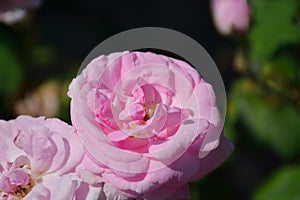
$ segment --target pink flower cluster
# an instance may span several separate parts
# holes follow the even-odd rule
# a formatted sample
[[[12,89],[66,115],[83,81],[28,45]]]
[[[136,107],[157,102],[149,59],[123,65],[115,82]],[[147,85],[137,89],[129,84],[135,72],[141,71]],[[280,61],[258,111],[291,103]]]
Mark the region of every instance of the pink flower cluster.
[[[27,116],[19,116],[16,120],[6,121],[0,121],[0,199],[16,200],[21,199],[81,200],[110,199],[116,200],[129,199],[189,199],[188,183],[204,176],[224,162],[233,150],[233,145],[222,135],[222,121],[216,103],[215,95],[212,86],[203,79],[194,68],[185,62],[165,56],[152,53],[130,52],[121,52],[95,58],[71,83],[68,95],[72,98],[71,105],[71,118],[73,127],[57,119],[34,118]]]

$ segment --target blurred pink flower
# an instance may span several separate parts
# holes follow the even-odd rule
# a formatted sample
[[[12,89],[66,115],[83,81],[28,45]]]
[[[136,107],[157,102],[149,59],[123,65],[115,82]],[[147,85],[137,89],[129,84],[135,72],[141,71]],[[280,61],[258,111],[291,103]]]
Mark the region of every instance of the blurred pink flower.
[[[25,10],[19,9],[15,9],[17,10],[7,11],[2,13],[1,11],[0,14],[0,22],[2,21],[4,23],[8,25],[11,25],[21,20],[26,16],[27,12]]]
[[[60,103],[60,95],[62,86],[58,81],[54,80],[49,80],[44,82],[39,86],[39,87],[35,89],[30,93],[25,95],[24,99],[17,100],[14,107],[15,113],[18,115],[28,115],[37,117],[38,116],[54,117],[58,115]]]
[[[228,35],[229,34],[233,31],[243,32],[247,30],[249,25],[250,15],[250,11],[249,6],[247,2],[247,0],[211,0],[211,7],[212,11],[213,19],[218,31],[222,34],[224,35]]]
[[[16,200],[21,199],[25,200],[40,199],[54,200],[61,199],[65,200],[80,199],[93,199],[100,194],[102,190],[100,186],[95,190],[94,186],[89,186],[87,182],[83,182],[79,177],[75,171],[75,167],[80,163],[83,158],[83,148],[79,139],[75,133],[73,128],[65,123],[57,119],[34,118],[27,116],[19,116],[17,119],[9,121],[0,120],[0,190],[0,199]]]
[[[35,8],[39,6],[42,1],[43,0],[1,0],[0,3],[0,12],[3,12],[18,9],[23,9],[25,10]]]
[[[72,99],[71,104],[71,114],[72,122],[83,142],[88,156],[82,162],[84,167],[91,172],[100,176],[105,183],[103,189],[107,199],[126,199],[130,198],[145,199],[185,199],[189,198],[188,182],[197,180],[211,171],[224,162],[233,150],[233,146],[222,134],[222,125],[221,120],[212,86],[202,79],[196,70],[183,61],[152,53],[130,52],[123,52],[95,58],[70,85],[69,95]]]
[[[8,25],[11,25],[21,20],[26,16],[27,12],[27,10],[30,10],[39,7],[42,1],[43,0],[0,0],[0,22],[2,22]]]

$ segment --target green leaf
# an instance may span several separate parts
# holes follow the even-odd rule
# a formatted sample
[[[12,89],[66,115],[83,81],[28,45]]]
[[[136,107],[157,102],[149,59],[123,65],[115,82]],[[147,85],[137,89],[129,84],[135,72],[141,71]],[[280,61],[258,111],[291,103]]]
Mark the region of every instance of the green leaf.
[[[235,98],[233,98],[235,97],[230,95],[228,99],[227,106],[226,119],[224,125],[224,134],[231,142],[236,143],[238,139],[238,132],[237,132],[235,127],[238,117],[239,112],[238,111],[239,108],[236,106],[238,105]]]
[[[259,188],[254,194],[253,200],[281,200],[285,199],[290,200],[299,200],[300,198],[300,166],[295,166],[293,167],[287,167],[280,170],[276,173]]]
[[[250,33],[249,37],[251,48],[251,55],[253,59],[259,60],[263,60],[270,57],[277,50],[284,45],[294,44],[300,40],[300,25],[293,21],[293,19],[296,15],[299,4],[299,1],[295,0],[251,0],[252,4],[254,13],[254,24]]]
[[[260,75],[263,80],[270,86],[274,89],[277,90],[285,90],[289,87],[288,86],[296,82],[296,73],[297,65],[295,61],[291,58],[287,56],[281,56],[276,58],[271,61],[264,62],[261,66],[260,71]]]
[[[15,92],[19,87],[22,76],[21,68],[20,63],[17,57],[14,53],[9,47],[10,46],[4,45],[4,43],[0,44],[0,93],[7,94],[9,95]]]
[[[238,107],[243,121],[249,128],[254,137],[259,141],[273,148],[278,154],[287,159],[295,157],[300,150],[300,117],[293,105],[286,102],[282,102],[276,97],[267,97],[259,90],[255,84],[247,80],[243,80],[236,83],[233,95],[238,99]]]
[[[47,46],[41,45],[34,45],[28,52],[28,56],[33,64],[37,66],[44,66],[49,64],[54,59],[55,55],[55,54],[54,50]]]
[[[68,87],[71,82],[71,80],[69,80],[62,83],[61,87],[60,100],[59,117],[68,123],[71,123],[70,118],[70,103],[71,99],[69,98],[67,94],[68,90]]]

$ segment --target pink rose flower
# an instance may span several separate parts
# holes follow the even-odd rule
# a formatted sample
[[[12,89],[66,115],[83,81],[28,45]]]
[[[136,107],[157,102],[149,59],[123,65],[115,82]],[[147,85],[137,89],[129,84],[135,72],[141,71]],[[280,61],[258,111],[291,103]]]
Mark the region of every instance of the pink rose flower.
[[[213,17],[214,22],[219,32],[225,35],[229,34],[234,30],[239,32],[243,32],[247,30],[249,25],[250,11],[247,1],[248,0],[211,0],[211,6]]]
[[[65,123],[57,119],[34,118],[27,116],[21,116],[14,120],[8,121],[0,120],[0,200],[16,200],[20,199],[27,200],[37,199],[42,200],[56,200],[89,199],[91,200],[100,195],[102,191],[101,187],[95,187],[81,180],[75,172],[75,168],[81,161],[83,157],[83,147],[73,128]]]
[[[179,60],[152,53],[130,52],[121,52],[95,58],[70,85],[69,95],[72,99],[71,104],[71,114],[72,122],[83,142],[88,156],[83,162],[86,169],[102,178],[104,182],[103,189],[107,199],[126,199],[130,198],[143,199],[189,199],[188,183],[202,177],[224,162],[233,150],[232,144],[222,136],[222,121],[215,100],[215,96],[212,86],[202,79],[198,72],[187,63]]]

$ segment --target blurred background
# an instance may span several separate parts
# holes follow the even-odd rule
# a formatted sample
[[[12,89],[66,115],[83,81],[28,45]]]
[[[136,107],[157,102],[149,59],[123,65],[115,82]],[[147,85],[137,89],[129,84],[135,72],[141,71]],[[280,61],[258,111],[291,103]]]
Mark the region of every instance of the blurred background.
[[[84,58],[94,47],[107,38],[117,33],[133,28],[148,26],[164,27],[179,31],[193,38],[205,48],[215,61],[223,78],[227,92],[228,104],[224,133],[235,145],[235,151],[223,165],[205,177],[191,185],[191,200],[240,199],[267,200],[300,199],[300,65],[300,2],[296,0],[223,0],[197,1],[137,1],[65,0],[0,0],[0,118],[7,120],[12,119],[21,114],[36,116],[58,117],[70,123],[69,108],[69,99],[66,95],[69,83],[76,74]]]

